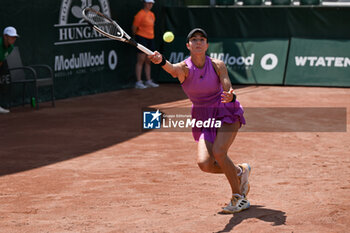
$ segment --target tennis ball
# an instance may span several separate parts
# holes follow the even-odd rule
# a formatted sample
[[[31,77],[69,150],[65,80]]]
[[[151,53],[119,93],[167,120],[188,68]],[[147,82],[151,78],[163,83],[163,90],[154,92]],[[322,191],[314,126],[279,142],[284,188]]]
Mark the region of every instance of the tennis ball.
[[[163,40],[168,43],[171,43],[174,39],[174,34],[170,31],[168,31],[164,33],[163,36]]]

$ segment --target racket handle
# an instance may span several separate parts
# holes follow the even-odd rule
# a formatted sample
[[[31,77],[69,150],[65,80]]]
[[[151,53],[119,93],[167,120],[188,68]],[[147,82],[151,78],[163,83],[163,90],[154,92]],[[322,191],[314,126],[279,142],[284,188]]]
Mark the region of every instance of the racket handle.
[[[147,48],[140,44],[136,42],[137,41],[126,34],[127,38],[126,42],[127,42],[132,45],[137,47],[137,48],[143,52],[148,55],[153,55],[153,52]]]
[[[140,44],[136,44],[138,45],[136,47],[140,50],[148,55],[153,55],[154,52],[153,52],[147,48]]]

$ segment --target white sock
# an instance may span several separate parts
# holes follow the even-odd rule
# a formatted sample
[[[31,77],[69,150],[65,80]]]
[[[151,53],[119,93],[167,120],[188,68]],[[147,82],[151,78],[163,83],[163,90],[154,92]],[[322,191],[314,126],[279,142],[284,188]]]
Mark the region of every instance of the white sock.
[[[241,176],[243,171],[242,170],[242,169],[239,165],[238,167],[240,170],[241,171],[237,173],[237,176]]]
[[[241,198],[245,198],[241,195],[236,193],[237,194],[232,194],[232,196],[238,197]]]

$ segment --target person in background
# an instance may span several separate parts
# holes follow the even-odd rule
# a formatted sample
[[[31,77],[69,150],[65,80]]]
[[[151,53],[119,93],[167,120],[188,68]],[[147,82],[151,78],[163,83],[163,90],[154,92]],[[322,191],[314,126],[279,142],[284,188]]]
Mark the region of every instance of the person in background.
[[[3,32],[3,36],[0,39],[0,79],[8,73],[8,69],[6,61],[6,59],[8,56],[12,51],[14,47],[14,44],[16,40],[19,36],[17,33],[17,31],[14,27],[10,26],[5,28]],[[0,106],[0,113],[9,113],[10,111],[6,109],[5,109]]]
[[[155,15],[151,10],[154,4],[154,0],[143,0],[144,7],[134,16],[134,20],[132,26],[132,31],[135,36],[135,40],[139,43],[153,51],[155,50],[154,37],[154,29]],[[143,89],[149,87],[158,87],[159,85],[153,82],[151,78],[151,65],[150,60],[146,57],[148,56],[139,50],[137,53],[137,62],[135,68],[136,77],[137,81],[134,88]],[[147,80],[144,84],[141,79],[143,67],[144,67],[145,75]]]

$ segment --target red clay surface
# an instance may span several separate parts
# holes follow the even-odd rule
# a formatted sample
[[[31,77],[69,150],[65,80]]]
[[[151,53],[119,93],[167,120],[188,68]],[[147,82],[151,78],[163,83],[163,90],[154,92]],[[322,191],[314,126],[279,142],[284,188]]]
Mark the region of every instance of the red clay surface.
[[[238,98],[244,107],[347,107],[347,121],[346,132],[246,132],[242,129],[228,153],[235,163],[248,162],[252,165],[251,190],[248,197],[252,205],[250,209],[233,215],[225,215],[218,213],[231,196],[229,186],[223,175],[204,174],[196,165],[196,145],[190,132],[162,132],[155,130],[147,132],[141,132],[142,107],[187,107],[191,104],[177,84],[164,84],[159,88],[140,90],[125,90],[57,101],[57,108],[51,108],[49,103],[43,103],[38,111],[32,110],[29,106],[14,108],[10,114],[0,116],[0,232],[119,232],[284,232],[350,232],[350,138],[349,127],[350,89],[340,88],[272,87],[245,87],[237,89]],[[247,127],[258,120],[247,117]],[[298,124],[299,120],[293,122],[289,119],[284,124]],[[271,121],[285,121],[283,115]],[[331,128],[334,122],[323,122]]]

